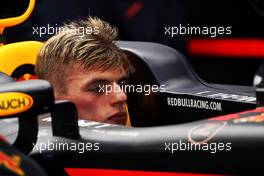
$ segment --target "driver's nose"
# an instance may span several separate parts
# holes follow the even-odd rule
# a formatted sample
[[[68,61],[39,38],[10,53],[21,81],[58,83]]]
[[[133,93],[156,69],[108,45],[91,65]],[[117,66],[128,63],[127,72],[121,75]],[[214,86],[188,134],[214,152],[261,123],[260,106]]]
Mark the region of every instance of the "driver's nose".
[[[115,86],[119,86],[111,92],[111,104],[114,105],[125,105],[127,102],[127,96],[125,92],[121,89],[119,85],[115,85]]]

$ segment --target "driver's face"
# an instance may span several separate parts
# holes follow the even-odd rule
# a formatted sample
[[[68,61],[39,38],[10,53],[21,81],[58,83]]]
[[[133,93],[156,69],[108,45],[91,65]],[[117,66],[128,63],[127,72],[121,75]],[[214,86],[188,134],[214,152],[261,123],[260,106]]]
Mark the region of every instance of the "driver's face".
[[[117,91],[103,92],[102,88],[113,86],[116,86],[121,84],[125,84],[127,80],[127,74],[122,67],[118,69],[105,71],[95,71],[97,70],[84,71],[80,69],[74,69],[65,80],[65,86],[67,86],[67,93],[64,95],[55,98],[60,99],[66,99],[74,102],[77,106],[79,118],[84,119],[115,124],[125,124],[127,116],[125,108],[127,101],[127,97],[125,93],[121,90]],[[108,87],[108,91],[110,90]]]

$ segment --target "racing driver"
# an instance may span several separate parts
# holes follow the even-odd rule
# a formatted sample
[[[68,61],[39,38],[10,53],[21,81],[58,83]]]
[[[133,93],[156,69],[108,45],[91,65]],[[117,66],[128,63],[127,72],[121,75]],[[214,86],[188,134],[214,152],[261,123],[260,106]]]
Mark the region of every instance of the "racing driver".
[[[115,43],[116,38],[118,34],[117,28],[112,26],[106,22],[96,17],[88,17],[88,19],[70,22],[59,28],[56,34],[46,41],[38,54],[35,71],[38,78],[47,80],[54,86],[55,97],[57,100],[66,99],[75,103],[77,107],[79,118],[88,120],[116,124],[125,124],[127,120],[127,113],[126,109],[127,97],[126,93],[121,89],[109,89],[114,86],[119,86],[126,84],[129,74],[133,71],[133,67],[125,54]],[[111,92],[105,93],[107,87]]]

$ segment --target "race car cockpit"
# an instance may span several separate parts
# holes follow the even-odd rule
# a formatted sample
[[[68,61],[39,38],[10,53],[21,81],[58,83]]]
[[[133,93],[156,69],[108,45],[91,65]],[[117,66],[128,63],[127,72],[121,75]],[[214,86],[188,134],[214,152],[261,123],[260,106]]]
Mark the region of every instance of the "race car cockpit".
[[[166,46],[159,44],[144,42],[133,42],[119,41],[118,44],[127,54],[129,59],[135,67],[135,72],[129,77],[129,83],[134,89],[128,89],[128,107],[131,120],[132,126],[153,126],[173,124],[194,121],[218,115],[221,115],[256,108],[255,91],[253,87],[209,84],[199,78],[185,58],[175,50]],[[34,73],[34,66],[36,55],[42,44],[41,42],[27,41],[2,46],[0,52],[1,59],[3,64],[0,68],[5,73],[10,75],[15,79],[19,81],[35,78]],[[32,54],[25,54],[30,50]],[[20,56],[17,53],[26,53]],[[196,114],[195,118],[191,114]],[[142,89],[137,89],[139,87]]]
[[[143,87],[149,86],[148,89],[152,89],[154,85],[164,88],[157,92],[150,91],[132,93],[128,92],[128,106],[131,118],[132,118],[132,125],[137,126],[149,126],[162,125],[186,122],[197,120],[214,116],[221,115],[248,109],[252,109],[256,106],[255,91],[253,87],[228,85],[208,84],[197,75],[183,55],[171,48],[160,44],[144,42],[129,42],[121,41],[117,43],[121,48],[127,52],[128,57],[135,67],[135,73],[131,75],[129,82],[135,87],[138,85],[144,85]],[[192,114],[196,114],[194,119]]]

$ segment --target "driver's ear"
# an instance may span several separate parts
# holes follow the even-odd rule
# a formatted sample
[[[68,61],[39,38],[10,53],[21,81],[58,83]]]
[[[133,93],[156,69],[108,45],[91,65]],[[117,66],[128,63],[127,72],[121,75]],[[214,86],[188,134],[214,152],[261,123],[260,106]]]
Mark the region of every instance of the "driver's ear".
[[[64,100],[69,99],[66,97],[69,97],[65,94],[63,94],[56,92],[58,91],[54,91],[55,100]]]
[[[55,100],[63,100],[67,99],[67,94],[66,93],[62,93],[62,91],[57,88],[56,89],[53,85],[54,93]]]
[[[55,91],[54,90],[54,94],[55,100],[61,99],[59,94]]]
[[[66,85],[59,84],[61,83],[59,82],[55,82],[57,81],[50,80],[50,82],[52,85],[54,93],[55,100],[65,100],[67,96],[67,89]]]

